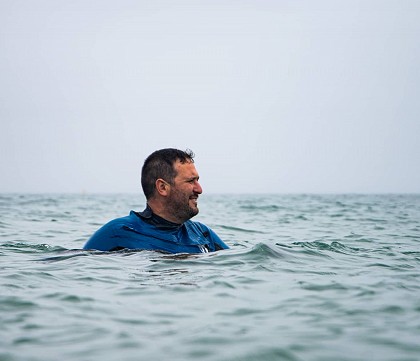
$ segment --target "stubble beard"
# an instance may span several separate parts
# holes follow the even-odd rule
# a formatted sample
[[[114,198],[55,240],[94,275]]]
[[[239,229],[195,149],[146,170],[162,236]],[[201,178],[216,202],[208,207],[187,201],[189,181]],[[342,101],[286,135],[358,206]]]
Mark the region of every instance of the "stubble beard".
[[[193,208],[190,205],[191,199],[183,194],[176,192],[171,198],[168,203],[168,207],[172,214],[178,219],[181,224],[197,215],[200,212],[196,204]]]

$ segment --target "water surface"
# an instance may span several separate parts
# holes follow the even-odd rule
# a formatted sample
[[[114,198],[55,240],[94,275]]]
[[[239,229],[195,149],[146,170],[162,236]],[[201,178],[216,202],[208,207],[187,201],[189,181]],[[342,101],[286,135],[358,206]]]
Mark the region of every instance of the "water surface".
[[[199,220],[213,228],[232,249],[204,255],[166,255],[150,251],[105,253],[80,251],[86,240],[95,230],[110,219],[128,214],[130,209],[143,210],[145,200],[139,195],[49,195],[5,194],[0,197],[0,360],[201,360],[420,360],[420,195],[206,195],[201,198]]]

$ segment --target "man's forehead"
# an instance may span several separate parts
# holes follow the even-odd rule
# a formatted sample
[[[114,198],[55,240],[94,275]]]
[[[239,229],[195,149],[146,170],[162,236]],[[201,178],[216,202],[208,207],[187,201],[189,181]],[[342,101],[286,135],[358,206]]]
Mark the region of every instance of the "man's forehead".
[[[196,169],[194,163],[190,161],[186,161],[182,162],[179,160],[177,160],[174,165],[176,172],[177,170],[177,175],[192,176],[197,176],[198,174]]]

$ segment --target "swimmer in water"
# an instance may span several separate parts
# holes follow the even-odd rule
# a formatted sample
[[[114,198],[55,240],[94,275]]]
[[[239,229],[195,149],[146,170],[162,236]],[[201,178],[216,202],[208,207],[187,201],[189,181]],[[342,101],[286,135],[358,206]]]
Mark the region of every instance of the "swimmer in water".
[[[142,169],[141,178],[142,188],[147,201],[146,208],[141,212],[131,211],[129,215],[124,217],[115,219],[106,224],[93,234],[84,246],[85,250],[115,251],[123,249],[153,250],[169,253],[206,253],[229,248],[218,236],[214,231],[202,223],[191,221],[191,218],[199,213],[198,204],[198,198],[202,192],[202,188],[199,182],[199,176],[194,163],[194,154],[191,150],[183,151],[171,148],[154,151],[145,161]]]

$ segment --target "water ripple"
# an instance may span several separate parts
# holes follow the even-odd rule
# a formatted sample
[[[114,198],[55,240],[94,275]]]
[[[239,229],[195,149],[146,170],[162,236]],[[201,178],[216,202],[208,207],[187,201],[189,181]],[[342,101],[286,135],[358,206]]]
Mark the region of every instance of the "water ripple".
[[[137,208],[134,195],[1,195],[0,296],[0,360],[67,360],[163,360],[180,361],[201,359],[206,361],[255,360],[329,360],[362,361],[418,360],[419,351],[419,329],[420,253],[417,248],[420,237],[420,195],[303,195],[211,196],[202,198],[200,220],[211,225],[230,246],[230,250],[198,255],[171,255],[147,251],[95,252],[81,250],[86,239],[105,221],[127,213],[130,208]]]

